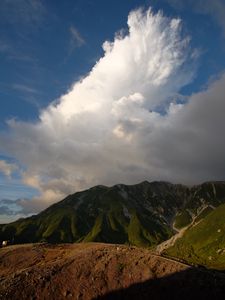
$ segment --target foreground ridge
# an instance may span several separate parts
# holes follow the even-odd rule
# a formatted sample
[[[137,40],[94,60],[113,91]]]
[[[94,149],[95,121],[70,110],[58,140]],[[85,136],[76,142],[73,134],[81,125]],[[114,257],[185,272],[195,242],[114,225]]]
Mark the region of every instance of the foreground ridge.
[[[225,288],[225,278],[224,274],[191,267],[185,264],[174,261],[155,255],[147,249],[115,244],[81,243],[79,244],[61,244],[57,245],[41,244],[34,244],[10,246],[0,250],[0,257],[1,264],[0,273],[0,298],[5,299],[34,299],[38,300],[47,299],[81,299],[85,300],[94,299],[139,299],[140,295],[142,299],[168,299],[168,295],[172,299],[190,299],[191,294],[205,299],[212,299],[214,295],[218,299],[223,299]]]

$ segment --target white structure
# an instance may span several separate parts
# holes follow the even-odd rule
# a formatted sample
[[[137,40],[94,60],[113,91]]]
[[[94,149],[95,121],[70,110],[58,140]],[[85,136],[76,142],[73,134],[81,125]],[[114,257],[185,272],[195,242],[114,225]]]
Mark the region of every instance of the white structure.
[[[4,241],[2,241],[2,247],[6,247],[8,243],[8,241],[6,240]]]

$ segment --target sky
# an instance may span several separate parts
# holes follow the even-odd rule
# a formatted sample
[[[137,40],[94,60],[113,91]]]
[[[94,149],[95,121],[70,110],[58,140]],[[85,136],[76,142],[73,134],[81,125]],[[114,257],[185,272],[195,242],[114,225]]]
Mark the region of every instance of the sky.
[[[100,0],[1,0],[0,7],[0,192],[0,223],[5,223],[34,214],[72,193],[100,184],[113,185],[118,183],[133,184],[146,180],[151,181],[160,180],[190,185],[212,180],[225,180],[225,141],[224,137],[225,121],[225,0],[219,0],[110,0],[106,1]]]

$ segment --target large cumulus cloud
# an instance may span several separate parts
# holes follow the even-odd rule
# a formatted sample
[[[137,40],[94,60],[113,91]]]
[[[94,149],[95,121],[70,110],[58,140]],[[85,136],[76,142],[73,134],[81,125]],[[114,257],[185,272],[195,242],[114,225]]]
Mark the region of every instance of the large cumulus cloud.
[[[17,203],[24,208],[26,212],[37,211],[70,193],[98,184],[133,183],[143,180],[166,180],[190,183],[207,179],[220,179],[223,175],[224,161],[223,156],[225,145],[222,139],[222,129],[225,122],[221,112],[224,106],[224,77],[203,92],[192,96],[187,103],[182,105],[172,101],[173,97],[181,88],[192,80],[195,72],[196,51],[189,51],[189,37],[183,37],[180,19],[168,19],[160,13],[154,15],[149,8],[146,12],[140,9],[130,13],[128,19],[128,34],[117,33],[113,42],[106,41],[103,45],[104,55],[96,64],[87,76],[74,84],[68,92],[41,113],[39,122],[32,124],[10,120],[7,134],[1,134],[1,150],[17,158],[27,168],[22,172],[23,182],[40,190],[40,196],[30,200],[21,200]]]

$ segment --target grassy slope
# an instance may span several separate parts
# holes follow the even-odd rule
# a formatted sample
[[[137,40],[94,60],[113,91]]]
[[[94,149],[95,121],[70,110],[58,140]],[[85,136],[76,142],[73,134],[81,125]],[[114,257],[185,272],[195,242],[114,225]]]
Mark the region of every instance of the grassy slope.
[[[173,233],[170,225],[174,220],[174,215],[179,211],[184,213],[177,215],[175,226],[180,228],[186,225],[190,220],[190,216],[186,213],[187,209],[193,212],[197,211],[202,204],[202,198],[205,202],[216,206],[225,202],[225,183],[208,183],[189,189],[183,186],[160,182],[155,182],[151,183],[145,182],[139,184],[130,186],[120,185],[109,188],[102,186],[97,186],[88,190],[71,195],[62,201],[53,205],[41,213],[35,216],[17,221],[7,225],[0,225],[0,240],[11,240],[14,236],[14,242],[18,243],[37,242],[44,241],[56,243],[69,242],[95,241],[113,243],[125,243],[140,246],[153,246],[169,238]],[[182,246],[183,250],[176,256],[182,255],[184,257],[190,256],[193,261],[199,262],[198,250],[193,250],[189,242]],[[198,218],[203,218],[210,213],[210,209],[206,209]],[[202,263],[205,263],[201,255]],[[200,242],[204,244],[205,240]],[[186,249],[189,247],[190,251]]]
[[[190,224],[192,220],[192,218],[188,211],[184,210],[183,212],[179,213],[176,217],[174,222],[174,226],[179,229],[180,229]]]
[[[218,269],[225,270],[225,203],[210,213],[195,226],[189,229],[184,235],[181,239],[178,239],[174,246],[166,250],[165,253],[171,256],[174,256],[183,259],[188,262],[191,263],[204,265],[210,268],[214,268]]]
[[[103,189],[99,188],[90,190],[86,193],[78,207],[75,204],[79,202],[79,198],[69,197],[66,200],[54,205],[36,216],[14,222],[8,225],[4,225],[0,229],[0,240],[9,239],[13,237],[15,243],[37,242],[44,241],[55,243],[68,242],[92,242],[125,243],[140,246],[148,247],[164,240],[171,236],[172,232],[168,229],[166,225],[162,224],[145,209],[121,197],[119,193],[113,189]],[[124,213],[124,206],[128,212],[128,217]]]

